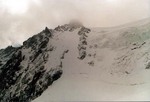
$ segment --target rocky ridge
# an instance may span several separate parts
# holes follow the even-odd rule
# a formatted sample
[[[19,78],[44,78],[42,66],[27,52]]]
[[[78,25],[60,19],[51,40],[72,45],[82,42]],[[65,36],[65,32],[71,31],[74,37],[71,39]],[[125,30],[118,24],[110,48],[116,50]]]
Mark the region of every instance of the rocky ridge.
[[[62,56],[55,56],[60,60],[53,66],[47,66],[50,68],[47,68],[46,64],[50,61],[54,59],[55,58],[50,58],[51,56],[58,48],[55,44],[52,43],[54,38],[55,38],[55,34],[62,32],[68,32],[66,31],[72,32],[77,29],[81,28],[80,34],[82,32],[87,32],[85,28],[81,25],[81,24],[73,22],[75,23],[71,23],[56,27],[54,30],[46,27],[45,30],[44,30],[36,35],[35,35],[27,40],[27,41],[23,42],[23,46],[22,46],[18,48],[9,47],[5,49],[0,50],[0,55],[2,55],[0,58],[4,62],[0,61],[0,67],[1,65],[0,72],[0,81],[1,79],[0,88],[0,101],[3,102],[29,102],[42,94],[44,90],[45,90],[56,80],[60,78],[63,72],[62,68],[63,66],[61,61],[69,51],[70,50],[66,49],[62,50],[60,54]]]

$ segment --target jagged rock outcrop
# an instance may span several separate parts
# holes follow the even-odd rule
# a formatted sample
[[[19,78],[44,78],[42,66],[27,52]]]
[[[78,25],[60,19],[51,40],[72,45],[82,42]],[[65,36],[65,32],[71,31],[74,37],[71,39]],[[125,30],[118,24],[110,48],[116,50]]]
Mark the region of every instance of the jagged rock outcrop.
[[[18,48],[13,47],[11,46],[6,47],[8,48],[2,49],[0,51],[0,70],[2,66],[8,61]]]
[[[89,36],[85,35],[90,32],[90,29],[83,27],[79,30],[78,35],[80,36],[79,39],[78,49],[79,51],[79,57],[78,58],[82,60],[86,57],[87,53],[86,54],[87,43],[86,38]]]
[[[0,65],[2,66],[0,70],[0,81],[1,79],[0,88],[0,102],[28,102],[34,99],[40,95],[41,95],[43,91],[47,89],[47,87],[53,83],[53,81],[54,81],[61,77],[62,71],[62,63],[57,63],[58,65],[53,68],[49,68],[49,70],[46,69],[45,65],[48,61],[49,55],[54,50],[54,46],[48,42],[52,39],[53,31],[47,28],[38,34],[33,36],[23,43],[23,46],[22,46],[18,48],[9,47],[0,51],[1,57],[2,60],[4,58],[9,60],[5,60],[6,64],[1,61],[0,60]]]
[[[69,50],[65,48],[60,51],[58,46],[54,43],[56,41],[54,40],[57,36],[57,32],[63,32],[67,31],[72,32],[77,29],[82,29],[80,30],[81,36],[80,40],[82,48],[86,44],[85,37],[85,33],[87,33],[87,28],[82,27],[82,24],[73,22],[72,23],[61,26],[56,27],[54,30],[50,29],[47,27],[41,32],[25,41],[24,41],[22,46],[18,48],[9,47],[5,49],[0,50],[0,55],[2,55],[0,61],[0,80],[2,80],[0,84],[0,102],[29,102],[39,96],[55,81],[60,78],[63,72],[62,68],[64,63],[62,61],[65,57],[65,53],[66,55],[69,51]],[[56,52],[60,54],[60,57],[59,55],[55,55]],[[1,60],[4,58],[6,60]],[[57,61],[54,60],[57,59]]]

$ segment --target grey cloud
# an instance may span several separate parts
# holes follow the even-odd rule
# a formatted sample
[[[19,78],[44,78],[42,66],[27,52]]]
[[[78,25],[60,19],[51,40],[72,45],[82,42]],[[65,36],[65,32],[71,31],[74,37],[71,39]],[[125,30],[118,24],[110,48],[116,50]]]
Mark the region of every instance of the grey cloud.
[[[116,4],[111,5],[113,4],[107,2],[107,0],[40,0],[40,4],[36,4],[35,2],[31,2],[30,4],[27,12],[23,14],[12,14],[5,10],[0,6],[0,48],[2,48],[12,44],[15,45],[19,43],[20,44],[29,37],[39,32],[44,29],[45,26],[48,26],[49,28],[53,28],[61,24],[68,23],[70,20],[75,19],[82,21],[85,26],[92,27],[114,26],[134,21],[145,18],[150,17],[150,0],[117,0]]]

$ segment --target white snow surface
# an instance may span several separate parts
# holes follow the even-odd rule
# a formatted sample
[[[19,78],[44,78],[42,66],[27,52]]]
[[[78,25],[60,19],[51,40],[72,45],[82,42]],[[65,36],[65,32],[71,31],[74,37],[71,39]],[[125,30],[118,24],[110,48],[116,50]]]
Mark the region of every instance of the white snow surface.
[[[62,52],[63,51],[68,49],[70,51],[65,55],[65,59],[61,59],[63,67],[62,66],[63,73],[60,79],[56,81],[39,97],[32,102],[39,102],[62,101],[150,101],[150,69],[145,69],[150,61],[150,23],[144,23],[144,25],[134,26],[125,27],[104,29],[100,28],[90,28],[91,32],[86,34],[87,36],[87,43],[88,43],[86,51],[87,51],[87,57],[83,60],[78,59],[79,53],[78,49],[79,39],[79,35],[77,34],[80,28],[79,28],[72,32],[68,31],[60,32],[55,32],[53,40],[48,43],[52,44],[57,46],[55,53],[49,57],[49,61],[46,66],[55,66],[55,62],[60,61],[60,59],[55,59],[61,57]],[[88,63],[93,62],[93,65]],[[59,55],[60,57],[55,57]]]

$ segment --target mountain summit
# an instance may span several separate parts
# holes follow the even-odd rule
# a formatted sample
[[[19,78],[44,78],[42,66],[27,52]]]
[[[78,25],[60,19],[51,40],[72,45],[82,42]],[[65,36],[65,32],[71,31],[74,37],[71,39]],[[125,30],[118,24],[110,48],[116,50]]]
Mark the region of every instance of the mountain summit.
[[[83,26],[80,22],[76,21],[72,21],[68,24],[59,26],[54,29],[49,29],[47,26],[44,30],[25,41],[21,47],[15,48],[11,46],[5,49],[0,50],[0,81],[1,79],[0,88],[0,102],[38,102],[61,101],[81,101],[126,100],[150,100],[148,96],[149,91],[150,87],[149,83],[150,71],[150,45],[150,23],[143,24],[138,26],[133,26],[107,28],[87,28]],[[142,90],[142,93],[137,94],[137,90]]]
[[[76,20],[71,20],[69,24],[70,26],[77,27],[82,27],[83,25],[80,21]]]

